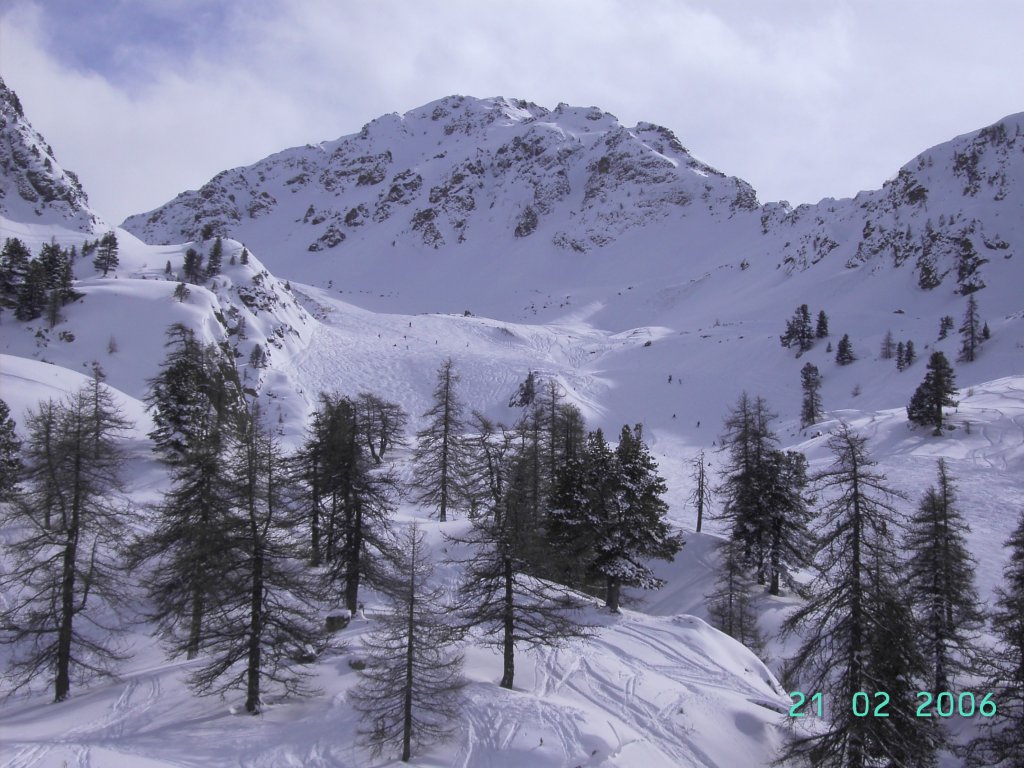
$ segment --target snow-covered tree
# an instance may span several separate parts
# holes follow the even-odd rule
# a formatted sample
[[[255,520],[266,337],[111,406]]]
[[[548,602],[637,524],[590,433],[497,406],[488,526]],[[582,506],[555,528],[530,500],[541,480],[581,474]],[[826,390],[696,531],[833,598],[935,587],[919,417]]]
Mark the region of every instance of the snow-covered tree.
[[[21,453],[21,442],[16,433],[16,425],[10,414],[10,409],[6,402],[0,397],[0,498],[6,500],[10,498],[13,491],[20,481],[22,468]]]
[[[6,595],[5,609],[0,614],[0,642],[14,646],[6,671],[18,689],[51,674],[55,702],[67,699],[73,680],[77,683],[110,671],[113,665],[127,657],[116,639],[124,623],[117,611],[125,599],[125,576],[120,555],[131,513],[123,495],[120,477],[125,453],[120,441],[130,426],[97,371],[91,381],[63,402],[48,401],[27,416],[26,474],[24,494],[2,509],[3,523],[23,532],[7,547],[8,559],[0,579],[0,588]]]
[[[907,407],[908,421],[923,426],[933,426],[935,435],[941,435],[943,419],[943,407],[954,406],[958,403],[954,398],[957,393],[954,371],[941,351],[934,351],[931,356],[927,365],[925,378],[915,391]]]
[[[462,405],[455,390],[459,379],[452,360],[448,358],[441,364],[433,397],[433,405],[424,415],[428,422],[425,428],[417,433],[417,442],[413,457],[414,467],[413,484],[418,491],[416,502],[436,508],[440,522],[446,521],[448,511],[457,509],[462,501],[459,487],[460,467],[466,457],[462,438],[465,431]]]
[[[423,534],[414,522],[400,539],[398,548],[403,554],[385,594],[388,606],[378,618],[380,628],[369,634],[364,641],[367,653],[365,668],[360,670],[360,681],[350,694],[354,706],[362,715],[360,738],[378,756],[390,748],[400,748],[401,760],[408,762],[415,748],[448,738],[459,718],[463,680],[461,675],[462,657],[454,647],[460,636],[459,630],[447,622],[442,590],[431,583],[433,570]]]

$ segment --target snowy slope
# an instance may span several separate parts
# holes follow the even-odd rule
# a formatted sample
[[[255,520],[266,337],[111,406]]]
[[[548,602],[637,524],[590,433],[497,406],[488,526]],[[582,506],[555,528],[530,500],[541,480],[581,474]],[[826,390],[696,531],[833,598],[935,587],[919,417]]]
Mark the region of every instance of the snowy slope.
[[[813,206],[759,205],[745,182],[723,176],[691,157],[666,130],[643,124],[627,130],[601,110],[560,107],[552,111],[522,102],[452,98],[371,122],[359,135],[281,153],[249,168],[236,169],[117,230],[122,264],[104,279],[84,260],[74,266],[81,298],[54,329],[4,318],[0,330],[0,392],[20,424],[39,399],[75,390],[97,360],[135,425],[129,483],[137,501],[152,499],[166,480],[150,457],[143,397],[164,353],[164,332],[171,323],[184,322],[204,340],[234,348],[248,385],[261,396],[295,443],[318,392],[372,392],[402,405],[419,427],[442,359],[454,358],[465,405],[510,424],[520,413],[506,403],[529,371],[557,381],[589,421],[613,437],[624,423],[640,423],[669,485],[670,515],[688,541],[675,563],[656,565],[668,584],[658,594],[629,594],[622,617],[593,616],[602,626],[593,642],[530,655],[518,663],[517,691],[497,689],[498,657],[478,649],[469,650],[470,704],[455,740],[419,756],[419,765],[765,766],[782,738],[787,700],[772,679],[787,648],[772,643],[766,665],[702,621],[717,562],[718,522],[694,535],[689,461],[703,447],[716,474],[720,421],[742,390],[763,395],[777,412],[781,444],[805,451],[815,469],[828,464],[827,435],[841,418],[870,437],[869,448],[894,485],[908,492],[907,513],[933,478],[935,458],[947,457],[970,523],[982,597],[990,598],[1006,556],[1001,546],[1024,499],[1024,313],[1020,254],[1024,141],[1018,116],[925,152],[877,191]],[[183,685],[187,664],[165,660],[146,626],[134,634],[136,656],[119,680],[76,691],[71,701],[53,708],[44,693],[0,703],[0,765],[369,765],[369,757],[353,746],[354,716],[345,699],[359,645],[316,665],[321,696],[271,707],[259,720],[233,714],[235,702],[194,698]],[[941,316],[962,317],[965,301],[957,272],[968,244],[983,261],[968,278],[986,283],[974,295],[993,333],[976,362],[956,366],[962,401],[942,438],[908,427],[903,407],[922,378],[927,354],[938,348],[955,361],[960,339],[936,340]],[[43,242],[82,243],[88,226],[21,208],[0,218],[0,238],[19,237],[35,252]],[[207,253],[213,241],[200,239],[204,225],[225,235],[224,273],[179,302],[172,296],[187,247]],[[777,342],[785,322],[801,302],[829,313],[832,334],[799,357]],[[823,373],[824,422],[799,430],[799,370],[809,360]],[[877,353],[889,330],[918,347],[919,361],[902,373]],[[794,599],[760,599],[764,629],[777,628]],[[839,367],[825,347],[849,332],[858,361]],[[264,370],[244,365],[257,342],[271,354]],[[943,279],[929,291],[919,287],[922,259]],[[228,264],[245,242],[251,252],[250,265]],[[425,511],[406,504],[399,519],[423,519]],[[437,552],[443,526],[426,521]],[[399,454],[399,473],[408,473],[408,452]]]

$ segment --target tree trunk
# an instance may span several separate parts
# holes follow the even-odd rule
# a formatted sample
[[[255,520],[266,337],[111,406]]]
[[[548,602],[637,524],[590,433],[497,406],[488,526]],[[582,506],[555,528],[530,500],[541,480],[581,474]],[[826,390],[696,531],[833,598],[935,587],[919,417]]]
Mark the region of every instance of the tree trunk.
[[[606,605],[609,609],[611,613],[619,613],[619,605],[621,582],[617,577],[607,576],[606,581],[607,590],[606,597]]]
[[[203,586],[198,578],[193,575],[191,602],[191,611],[188,643],[186,649],[186,659],[193,659],[197,657],[200,647],[202,622],[204,610],[203,591]],[[200,572],[205,569],[202,559],[199,564]]]
[[[358,593],[360,581],[362,538],[362,504],[356,503],[354,511],[354,517],[349,535],[350,543],[346,565],[345,590],[346,607],[354,616],[358,608]]]
[[[513,590],[513,570],[511,557],[503,557],[505,587],[503,627],[503,676],[499,686],[509,689],[513,688],[514,672],[514,613]]]
[[[74,611],[75,565],[77,554],[78,527],[77,522],[77,510],[75,510],[67,534],[67,539],[63,556],[61,594],[61,612],[58,633],[55,685],[55,703],[67,699],[70,688],[70,677],[69,673],[71,656],[72,634],[72,623]]]
[[[258,715],[260,707],[261,643],[263,624],[263,599],[264,583],[263,570],[264,562],[261,542],[257,538],[254,544],[254,554],[252,566],[252,579],[248,657],[247,662],[247,699],[245,705],[246,712]],[[253,524],[253,536],[260,535]]]

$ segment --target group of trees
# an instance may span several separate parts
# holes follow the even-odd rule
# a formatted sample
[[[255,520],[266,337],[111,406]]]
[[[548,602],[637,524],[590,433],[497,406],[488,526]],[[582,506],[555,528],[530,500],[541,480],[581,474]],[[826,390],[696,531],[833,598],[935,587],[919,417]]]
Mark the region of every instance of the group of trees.
[[[816,325],[812,325],[811,313],[807,304],[802,304],[796,309],[792,318],[787,321],[785,331],[780,337],[780,343],[787,348],[796,346],[798,356],[812,347],[815,340],[828,337],[829,333],[827,316],[824,310],[820,310],[817,317]]]
[[[949,735],[928,718],[918,717],[916,691],[958,691],[981,675],[999,703],[1000,720],[986,723],[979,739],[966,750],[975,759],[1004,759],[1024,753],[1024,708],[1019,705],[1024,682],[1024,636],[1020,631],[1021,604],[1024,599],[1024,521],[1009,543],[1013,553],[991,622],[1004,647],[991,662],[983,662],[976,643],[986,620],[973,582],[975,565],[965,545],[969,529],[958,506],[955,483],[944,460],[937,462],[937,483],[925,491],[914,514],[905,522],[894,504],[905,496],[890,487],[868,454],[865,440],[844,424],[829,438],[834,464],[810,477],[802,454],[780,450],[770,425],[774,417],[763,400],[743,394],[726,419],[722,443],[725,460],[717,493],[722,501],[721,518],[728,526],[715,588],[707,597],[710,617],[721,629],[757,651],[764,645],[751,599],[756,584],[772,595],[787,581],[806,601],[783,625],[783,635],[796,634],[802,643],[786,667],[790,685],[800,690],[822,693],[833,704],[826,727],[788,742],[782,759],[801,758],[816,766],[934,766],[938,749],[949,744]],[[887,717],[858,717],[849,705],[854,694],[887,695]],[[790,579],[797,568],[815,574],[812,584],[801,586]],[[810,510],[818,497],[823,501],[819,512]]]
[[[12,308],[16,319],[24,321],[33,320],[44,316],[50,329],[61,321],[61,307],[82,296],[73,289],[73,265],[79,254],[74,246],[66,249],[53,242],[42,245],[37,256],[33,258],[30,252],[21,240],[14,238],[7,238],[0,253],[0,304]]]

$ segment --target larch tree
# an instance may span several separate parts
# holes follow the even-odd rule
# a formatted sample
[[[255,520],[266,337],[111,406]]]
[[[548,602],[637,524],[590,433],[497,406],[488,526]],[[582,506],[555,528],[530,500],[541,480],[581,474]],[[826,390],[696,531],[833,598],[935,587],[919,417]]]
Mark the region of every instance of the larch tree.
[[[801,758],[818,767],[863,768],[874,765],[925,766],[933,764],[936,742],[933,725],[915,715],[916,702],[911,687],[923,670],[923,660],[915,645],[909,611],[899,590],[892,529],[899,516],[892,502],[901,495],[889,487],[867,452],[866,441],[844,424],[828,442],[835,462],[813,479],[826,500],[818,531],[820,545],[815,563],[817,574],[808,601],[783,623],[783,636],[797,632],[802,642],[788,669],[804,690],[824,693],[824,701],[832,702],[826,726],[813,734],[791,739],[780,759]],[[887,717],[864,717],[855,715],[855,697],[866,697],[871,707],[881,706]]]
[[[205,662],[189,676],[189,685],[200,694],[221,693],[235,689],[245,691],[245,711],[256,715],[262,710],[266,692],[286,696],[311,694],[304,662],[315,657],[321,633],[316,616],[318,587],[303,565],[303,549],[293,533],[299,517],[290,504],[288,465],[275,435],[266,425],[259,408],[253,405],[245,414],[230,450],[231,506],[224,551],[218,552],[222,581],[213,598],[204,629]]]
[[[380,627],[365,637],[366,666],[359,671],[360,681],[350,694],[353,705],[362,715],[359,737],[378,756],[388,749],[398,749],[403,762],[409,762],[415,748],[449,738],[458,719],[464,682],[461,673],[463,658],[456,648],[461,632],[446,621],[442,590],[432,583],[433,569],[423,534],[414,523],[401,535],[398,549],[403,553],[384,593],[386,604],[384,611],[376,618]]]
[[[8,670],[16,689],[50,675],[57,703],[68,698],[73,680],[80,683],[98,674],[108,674],[116,663],[127,658],[117,639],[124,622],[118,611],[125,601],[125,577],[121,552],[132,513],[124,497],[120,477],[125,454],[121,441],[130,426],[97,371],[91,381],[63,402],[42,403],[38,412],[29,412],[25,492],[3,510],[4,522],[25,532],[8,546],[9,564],[0,579],[0,589],[7,593],[6,607],[0,614],[0,642],[14,646]]]
[[[424,429],[417,433],[417,442],[413,456],[414,469],[413,484],[418,491],[416,501],[436,509],[439,521],[446,522],[449,510],[453,511],[459,507],[462,500],[459,486],[460,468],[465,459],[463,406],[458,398],[456,390],[459,379],[452,360],[448,357],[442,364],[438,372],[437,382],[433,395],[433,406],[423,415],[428,421]]]
[[[1004,768],[1024,768],[1024,513],[1021,513],[1017,527],[1005,544],[1009,549],[1009,559],[1003,570],[1003,583],[996,588],[995,608],[991,616],[991,627],[999,641],[992,651],[985,688],[997,703],[997,716],[983,720],[980,734],[968,749],[968,764],[972,766],[1000,766]]]
[[[966,538],[970,530],[956,504],[956,488],[943,458],[938,460],[937,484],[927,489],[910,523],[902,548],[909,554],[906,570],[910,596],[917,621],[917,635],[928,664],[927,689],[937,692],[959,690],[958,685],[977,671],[978,655],[975,643],[984,624],[984,618],[974,581],[975,563],[967,549]]]
[[[709,511],[713,490],[707,474],[707,465],[703,449],[693,460],[691,478],[695,484],[688,500],[694,504],[697,514],[695,532],[701,533],[704,516]]]

